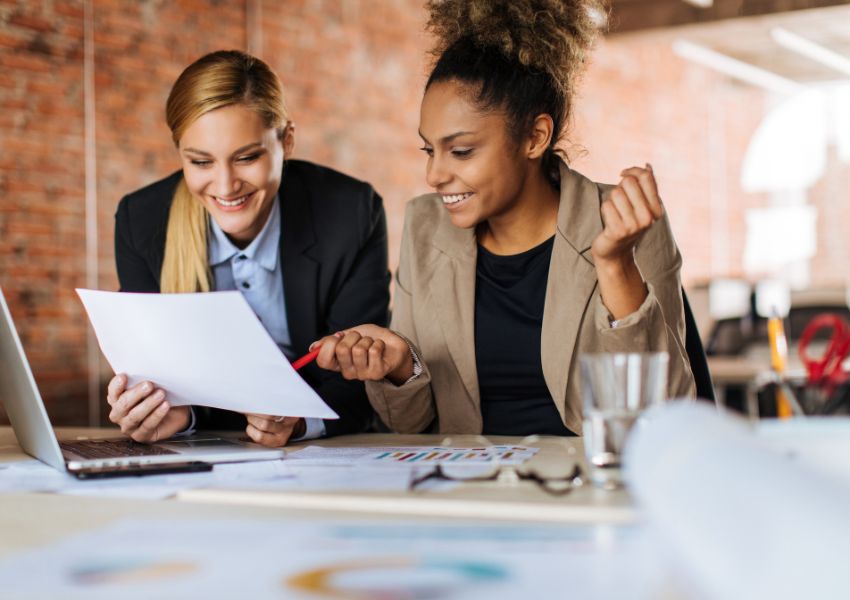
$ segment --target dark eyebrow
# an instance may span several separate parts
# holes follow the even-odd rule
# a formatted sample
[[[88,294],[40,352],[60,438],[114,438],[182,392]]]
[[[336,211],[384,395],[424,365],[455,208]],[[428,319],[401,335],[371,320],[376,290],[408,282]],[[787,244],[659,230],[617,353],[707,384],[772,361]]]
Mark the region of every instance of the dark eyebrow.
[[[232,155],[237,155],[242,153],[250,149],[257,147],[262,147],[262,142],[254,142],[239,148],[232,153]],[[212,156],[207,152],[195,148],[189,147],[184,149],[184,152],[190,152],[198,155],[207,156],[207,157]]]
[[[442,144],[446,144],[461,136],[466,135],[472,134],[475,132],[465,131],[461,131],[445,136],[438,141]],[[419,135],[427,144],[428,140],[425,137],[420,130]]]

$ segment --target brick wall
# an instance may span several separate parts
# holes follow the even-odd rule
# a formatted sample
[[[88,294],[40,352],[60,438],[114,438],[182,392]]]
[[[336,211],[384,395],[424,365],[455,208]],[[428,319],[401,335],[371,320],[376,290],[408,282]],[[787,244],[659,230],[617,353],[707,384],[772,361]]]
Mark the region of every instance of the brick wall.
[[[768,194],[743,192],[740,186],[743,158],[754,132],[777,99],[754,87],[736,81],[676,57],[669,47],[676,36],[669,31],[614,36],[599,44],[575,107],[575,126],[571,135],[575,167],[597,180],[615,182],[622,167],[649,162],[653,165],[684,261],[683,276],[686,286],[718,276],[747,278],[743,263],[746,229],[744,218],[746,209],[770,206]],[[808,202],[818,208],[817,253],[809,265],[812,287],[844,286],[850,279],[850,249],[844,224],[850,222],[850,205],[845,198],[850,185],[850,164],[840,162],[833,147],[825,176],[807,192]]]
[[[79,411],[79,400],[86,395],[86,332],[82,313],[73,290],[85,281],[84,175],[82,62],[83,52],[83,10],[79,2],[23,3],[4,2],[0,4],[0,281],[44,395],[58,411],[73,404],[72,412]]]
[[[610,38],[599,45],[587,74],[576,107],[575,129],[571,140],[579,146],[574,165],[595,180],[616,182],[621,169],[634,165],[652,164],[684,260],[683,277],[687,283],[714,275],[741,276],[744,241],[743,209],[766,202],[761,195],[744,194],[739,185],[742,159],[750,137],[757,127],[765,111],[765,94],[758,89],[737,83],[702,67],[694,66],[675,56],[670,49],[670,36],[649,33]],[[728,208],[727,215],[717,214],[724,202]]]
[[[174,79],[189,62],[212,49],[255,47],[282,77],[297,130],[296,156],[332,166],[373,183],[385,199],[390,229],[391,263],[396,263],[405,200],[425,190],[423,158],[418,150],[418,109],[426,66],[421,0],[147,1],[93,0],[93,5],[98,249],[97,265],[99,288],[116,289],[112,247],[113,212],[121,196],[172,171],[179,166],[163,116],[165,99]],[[0,279],[49,410],[56,423],[85,423],[87,389],[86,322],[72,288],[86,285],[85,230],[84,0],[0,1]],[[749,138],[765,112],[766,97],[760,92],[679,60],[670,51],[669,40],[653,33],[615,37],[600,45],[576,104],[570,150],[575,167],[596,179],[615,182],[622,167],[652,162],[685,259],[684,276],[690,282],[721,274],[740,274],[743,245],[743,208],[767,204],[764,196],[743,194],[739,185],[741,159]],[[847,222],[848,167],[837,163],[831,174],[811,192],[822,213],[822,248],[813,271],[816,281],[842,280],[848,245],[843,231],[826,225]],[[107,365],[100,364],[100,377],[108,377]]]

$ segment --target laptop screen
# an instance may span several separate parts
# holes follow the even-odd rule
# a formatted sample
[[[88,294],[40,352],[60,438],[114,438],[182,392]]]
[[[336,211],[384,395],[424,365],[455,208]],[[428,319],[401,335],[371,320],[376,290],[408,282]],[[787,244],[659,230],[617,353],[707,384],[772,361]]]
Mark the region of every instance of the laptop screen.
[[[0,289],[0,354],[0,398],[20,444],[25,452],[58,469],[65,470],[65,462],[23,349],[2,290]]]

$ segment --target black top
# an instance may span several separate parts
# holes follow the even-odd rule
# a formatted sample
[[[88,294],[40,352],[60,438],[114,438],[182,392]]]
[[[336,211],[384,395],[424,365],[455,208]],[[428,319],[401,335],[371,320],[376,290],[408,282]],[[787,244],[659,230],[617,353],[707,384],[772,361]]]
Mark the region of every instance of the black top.
[[[476,272],[475,319],[475,347],[483,423],[483,434],[488,435],[574,435],[563,424],[544,379],[541,357],[541,332],[548,275],[554,236],[538,246],[520,254],[507,256],[495,255],[479,245]]]
[[[279,194],[281,206],[281,241],[280,252],[287,316],[293,351],[298,355],[305,354],[310,343],[333,332],[362,323],[374,323],[384,326],[388,323],[389,285],[386,220],[381,198],[370,185],[325,167],[298,160],[289,160],[285,162]],[[182,176],[180,171],[122,198],[116,213],[115,244],[116,262],[121,291],[158,293],[168,216],[174,191]],[[345,380],[338,374],[320,369],[314,362],[298,372],[339,416],[340,420],[325,420],[328,436],[363,431],[371,421],[372,411],[362,382]],[[199,427],[210,429],[240,429],[245,427],[245,417],[228,411],[202,408],[196,411]]]

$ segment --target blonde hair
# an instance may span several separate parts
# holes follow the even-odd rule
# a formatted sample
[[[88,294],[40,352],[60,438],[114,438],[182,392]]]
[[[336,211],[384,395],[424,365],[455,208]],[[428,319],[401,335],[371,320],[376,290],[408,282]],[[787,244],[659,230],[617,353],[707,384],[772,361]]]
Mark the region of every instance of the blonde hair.
[[[166,106],[166,121],[172,133],[173,140],[176,146],[188,127],[204,114],[223,107],[239,104],[257,112],[261,117],[265,126],[277,129],[281,140],[288,119],[280,80],[267,64],[257,58],[242,52],[233,50],[213,52],[202,57],[187,67],[178,78],[169,95]],[[160,278],[160,291],[164,293],[207,292],[212,288],[212,276],[207,258],[209,217],[202,204],[192,196],[184,179],[181,179],[174,194],[168,220],[164,258]]]

